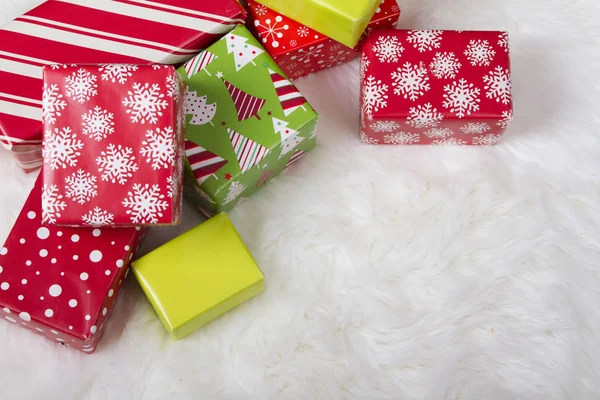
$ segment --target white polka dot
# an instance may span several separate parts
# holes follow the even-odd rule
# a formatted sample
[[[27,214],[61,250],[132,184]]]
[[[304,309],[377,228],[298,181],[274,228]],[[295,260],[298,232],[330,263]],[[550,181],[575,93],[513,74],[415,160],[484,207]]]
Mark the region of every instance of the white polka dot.
[[[14,319],[10,317],[6,316],[5,315],[5,319],[13,323],[14,323],[18,322]]]
[[[0,267],[0,273],[4,272],[3,271],[3,267],[1,265]]]
[[[71,236],[71,240],[74,242],[78,242],[80,238],[79,235],[75,234]]]
[[[90,330],[92,334],[95,334],[97,330],[97,328],[95,325],[91,327]]]
[[[36,275],[40,275],[40,272],[38,271],[36,271]]]
[[[21,312],[19,315],[19,317],[23,320],[28,322],[31,321],[31,317],[29,313],[25,312]]]
[[[51,261],[52,264],[54,264],[58,261],[57,260],[56,258],[52,258]]]
[[[6,313],[10,314],[11,313],[10,309],[9,309],[5,307],[4,309],[3,307],[3,311]]]
[[[100,236],[101,232],[100,229],[94,229],[92,233],[94,237],[96,237]]]
[[[22,301],[24,298],[24,296],[23,295],[19,295],[18,298],[18,300]]]
[[[320,37],[317,35],[315,35],[314,38],[317,39]]]
[[[21,238],[20,241],[21,244],[25,244],[26,242],[27,241],[23,238]]]
[[[24,285],[27,284],[27,280],[26,279],[22,279],[21,283]]]
[[[124,263],[123,260],[117,260],[116,262],[116,266],[119,268],[123,267]]]
[[[105,273],[105,275],[109,276],[111,273],[111,271],[110,270],[106,270]]]
[[[111,245],[115,245],[115,242],[113,241],[112,240]]]
[[[58,237],[60,237],[64,234],[63,233],[62,231],[58,231],[57,234]]]
[[[92,262],[100,262],[103,256],[100,250],[94,250],[90,253],[89,257]]]
[[[28,266],[31,266],[32,264],[31,260],[27,260],[25,264]]]
[[[5,247],[2,247],[0,250],[0,255],[6,255],[8,251],[9,250]]]
[[[129,251],[130,250],[130,246],[126,245],[124,249],[126,250],[124,251]]]
[[[70,331],[71,330],[73,329],[73,326],[70,326],[68,327]]]
[[[62,287],[56,283],[49,288],[49,293],[52,297],[56,297],[60,296],[62,292]]]
[[[36,213],[33,211],[29,211],[27,215],[28,218],[30,219],[34,219],[36,217]]]
[[[52,309],[49,309],[45,310],[45,315],[46,317],[51,318],[54,314],[53,310]]]
[[[60,275],[63,276],[66,274],[63,272],[61,272]]]
[[[39,253],[40,256],[42,257],[46,257],[48,255],[48,251],[45,249],[41,249]]]
[[[112,289],[110,289],[108,293],[108,296],[111,297],[114,295],[114,290]]]
[[[82,281],[86,281],[89,277],[88,273],[84,272],[80,274],[80,278]]]
[[[55,330],[50,330],[50,332],[56,335],[57,335],[59,334],[60,333]]]
[[[78,303],[77,300],[73,299],[71,299],[68,304],[72,308],[76,307]]]
[[[7,282],[2,282],[4,283],[0,284],[0,289],[4,290],[8,290],[10,286]]]
[[[44,240],[46,239],[50,236],[50,232],[48,228],[44,227],[40,227],[37,231],[37,237],[40,239]]]
[[[86,315],[85,318],[85,320],[89,321],[91,318],[91,316],[90,315]]]
[[[63,248],[62,247],[60,244],[58,247],[59,250]]]
[[[44,296],[41,296],[40,299],[41,300],[43,301],[44,300]]]
[[[87,290],[86,293],[89,294],[92,292],[89,290]]]
[[[73,260],[78,260],[79,256],[78,258],[78,255],[73,255]]]
[[[107,313],[107,308],[105,308],[107,307],[103,308],[102,314],[104,317]]]

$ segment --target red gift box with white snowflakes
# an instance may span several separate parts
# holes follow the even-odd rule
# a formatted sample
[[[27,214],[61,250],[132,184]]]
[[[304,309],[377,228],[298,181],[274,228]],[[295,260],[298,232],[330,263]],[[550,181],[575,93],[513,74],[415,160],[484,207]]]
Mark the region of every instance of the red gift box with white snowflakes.
[[[248,28],[261,42],[266,50],[290,79],[295,79],[351,61],[359,56],[362,43],[371,30],[375,29],[395,27],[401,14],[396,0],[383,0],[369,24],[365,34],[357,46],[353,49],[339,43],[267,7],[252,0],[248,0]]]
[[[40,175],[4,245],[0,250],[0,318],[61,344],[88,353],[94,353],[105,329],[106,323],[119,296],[132,258],[143,239],[144,231],[139,228],[67,228],[51,226],[47,227],[42,224],[43,209],[41,205],[42,192],[48,188],[43,185]]]
[[[92,226],[173,225],[179,223],[181,210],[184,156],[184,137],[183,102],[185,90],[182,79],[172,66],[157,66],[109,64],[105,65],[55,65],[44,68],[44,89],[45,130],[43,146],[43,176],[47,189],[43,193],[44,223],[71,226]]]
[[[401,30],[387,30],[374,31],[366,40],[361,57],[361,139],[366,144],[413,144],[490,145],[497,144],[513,117],[510,70],[509,41],[507,32],[482,31]]]

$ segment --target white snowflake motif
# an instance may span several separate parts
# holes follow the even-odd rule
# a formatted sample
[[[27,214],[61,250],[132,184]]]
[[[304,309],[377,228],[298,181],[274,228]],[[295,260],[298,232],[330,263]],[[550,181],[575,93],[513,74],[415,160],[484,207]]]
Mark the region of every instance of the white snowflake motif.
[[[446,52],[442,53],[438,52],[433,60],[430,64],[430,69],[433,75],[437,78],[455,78],[461,67],[461,65],[453,52]]]
[[[176,103],[179,99],[180,91],[179,83],[179,79],[174,75],[169,75],[166,80],[167,88],[167,96],[172,97]]]
[[[42,100],[42,115],[43,121],[49,124],[55,124],[57,116],[62,116],[61,111],[65,109],[68,103],[63,99],[63,95],[59,91],[59,85],[53,84],[48,87],[46,83],[44,85]]]
[[[152,169],[157,170],[163,168],[167,168],[173,165],[176,153],[176,142],[172,127],[167,127],[164,129],[157,128],[154,130],[148,130],[146,134],[146,140],[141,143],[145,146],[140,151],[141,155],[146,158],[146,162],[152,165]]]
[[[493,49],[493,47],[489,45],[489,42],[485,40],[471,40],[467,48],[464,53],[466,55],[472,66],[489,66],[494,57],[496,53]]]
[[[404,50],[403,46],[399,42],[397,37],[391,36],[386,37],[382,36],[378,38],[378,39],[374,47],[373,46],[373,51],[378,58],[380,62],[384,63],[388,63],[397,62],[400,58]]]
[[[400,11],[399,7],[397,5],[393,5],[392,8],[392,12],[396,13]]]
[[[392,85],[394,86],[394,94],[401,96],[412,101],[416,100],[431,88],[428,82],[429,78],[426,69],[407,62],[403,66],[402,68],[398,68],[397,71],[392,73],[391,76],[394,81]]]
[[[128,193],[128,197],[122,201],[122,205],[129,210],[125,212],[130,215],[131,221],[135,224],[157,223],[159,218],[163,216],[163,211],[167,210],[169,203],[164,199],[164,195],[160,193],[160,188],[158,184],[148,185],[150,184],[139,184],[137,183],[133,185],[133,190]]]
[[[507,32],[502,32],[499,36],[498,45],[502,48],[508,53],[510,50],[510,46],[508,34]]]
[[[392,132],[400,128],[400,126],[397,122],[393,121],[376,121],[370,125],[370,127],[373,131],[378,132]]]
[[[468,134],[482,134],[492,129],[491,128],[487,123],[467,123],[467,124],[461,127],[460,129],[463,133]]]
[[[501,102],[504,104],[509,104],[511,100],[512,85],[508,70],[504,69],[500,66],[498,66],[492,71],[490,71],[488,75],[484,76],[483,81],[487,84],[483,87],[486,91],[486,98],[496,99],[497,102]]]
[[[309,35],[309,30],[307,27],[303,26],[302,26],[298,28],[297,33],[299,37],[303,38]]]
[[[295,40],[290,40],[289,44],[291,48],[292,47],[293,48],[297,46],[297,41]]]
[[[238,199],[243,193],[246,189],[247,185],[237,181],[233,181],[235,182],[232,182],[228,190],[227,196],[226,197],[224,201],[225,204],[227,204]]]
[[[169,198],[173,198],[175,194],[175,181],[172,176],[168,176],[170,177],[167,177],[167,195]]]
[[[57,185],[49,185],[44,184],[42,194],[42,218],[43,222],[48,223],[56,223],[56,218],[60,218],[62,214],[61,213],[66,209],[67,205],[63,200],[63,196],[59,194],[59,190]]]
[[[430,138],[435,139],[439,139],[448,137],[454,135],[454,132],[449,128],[432,128],[424,132],[424,135]]]
[[[439,48],[441,43],[442,37],[442,30],[413,30],[409,32],[407,39],[408,42],[413,44],[416,49],[420,52],[424,52],[428,50],[432,50],[435,48]]]
[[[321,44],[317,46],[311,46],[307,49],[299,49],[298,51],[299,55],[295,55],[291,57],[291,60],[298,60],[298,62],[302,62],[306,64],[317,58],[321,55],[323,46],[325,45]]]
[[[280,25],[283,20],[282,16],[278,15],[273,22],[270,18],[265,19],[264,26],[259,20],[255,20],[254,23],[255,27],[259,28],[263,28],[263,30],[257,30],[262,41],[262,43],[267,44],[270,40],[272,48],[278,48],[280,44],[278,40],[279,39],[283,38],[284,34],[283,32],[287,31],[290,27],[286,24]]]
[[[363,53],[361,54],[360,67],[360,73],[361,79],[365,80],[364,79],[365,75],[369,66],[370,66],[370,61],[367,56]]]
[[[361,132],[360,137],[362,143],[367,144],[374,145],[379,144],[379,139],[373,138],[368,136],[365,132]]]
[[[163,115],[162,110],[166,109],[168,104],[164,97],[159,85],[155,83],[151,85],[147,83],[143,84],[137,82],[133,84],[133,92],[128,90],[128,95],[121,103],[127,107],[126,113],[129,114],[133,123],[145,123],[156,124],[159,116]]]
[[[502,119],[496,123],[496,125],[501,127],[502,128],[507,128],[508,126],[513,120],[514,119],[512,110],[508,110],[510,111],[503,111],[502,114]]]
[[[135,162],[135,156],[133,156],[133,149],[128,147],[116,146],[113,144],[109,144],[106,150],[100,153],[101,156],[95,160],[99,167],[99,171],[103,173],[101,177],[102,181],[109,181],[113,183],[117,182],[122,185],[126,183],[128,179],[132,177],[134,172],[138,170],[138,166]]]
[[[113,222],[114,216],[113,214],[101,209],[100,207],[95,207],[93,210],[82,216],[82,220],[84,224],[91,226],[102,226],[109,225]]]
[[[473,139],[472,144],[475,145],[489,145],[487,146],[497,145],[500,141],[500,135],[488,134],[480,136],[475,136]]]
[[[415,133],[398,132],[391,134],[384,136],[384,143],[389,144],[397,144],[401,145],[414,144],[419,143],[420,139],[419,134]]]
[[[66,95],[81,104],[83,104],[92,98],[97,95],[97,77],[81,67],[78,71],[65,78],[66,88]]]
[[[158,70],[162,68],[167,68],[170,66],[166,65],[158,64],[153,64],[152,66],[153,70]]]
[[[352,51],[340,50],[337,54],[333,54],[329,56],[327,60],[319,60],[317,63],[325,68],[328,68],[340,65],[348,61],[349,56],[350,56]]]
[[[73,133],[70,127],[65,127],[61,129],[47,130],[45,136],[43,146],[43,156],[45,163],[49,163],[52,170],[76,166],[78,162],[78,158],[81,154],[80,150],[84,147],[84,143],[77,139],[77,135]]]
[[[468,143],[462,139],[458,139],[454,137],[442,139],[434,140],[431,144],[438,145],[465,145]]]
[[[266,14],[267,12],[267,7],[259,4],[259,5],[256,6],[255,11],[255,12],[258,16],[262,16]]]
[[[431,103],[428,103],[409,108],[409,112],[410,114],[405,123],[410,126],[417,128],[425,128],[434,127],[438,125],[443,119],[443,115],[439,113],[437,109],[433,107]]]
[[[454,81],[451,85],[444,86],[444,98],[443,107],[447,108],[459,118],[462,118],[474,112],[479,110],[479,105],[480,101],[479,97],[480,93],[480,89],[473,86],[473,84],[469,84],[466,80],[461,78],[458,82]]]
[[[95,106],[94,109],[82,115],[83,125],[82,133],[99,142],[108,136],[114,133],[114,120],[113,122],[114,115],[98,106]]]
[[[333,52],[337,51],[342,50],[343,45],[342,45],[339,43],[335,43],[331,45],[330,50]]]
[[[387,96],[388,86],[389,85],[383,84],[381,80],[375,80],[374,76],[369,76],[364,83],[363,87],[362,110],[365,115],[371,116],[381,108],[385,108],[387,105],[388,94]]]
[[[138,66],[134,65],[122,64],[101,64],[98,71],[102,73],[101,79],[114,83],[118,82],[120,84],[126,83],[128,78],[132,76],[134,72],[138,70]]]
[[[65,178],[66,197],[80,204],[84,204],[97,196],[97,177],[81,169],[80,168],[77,172]]]

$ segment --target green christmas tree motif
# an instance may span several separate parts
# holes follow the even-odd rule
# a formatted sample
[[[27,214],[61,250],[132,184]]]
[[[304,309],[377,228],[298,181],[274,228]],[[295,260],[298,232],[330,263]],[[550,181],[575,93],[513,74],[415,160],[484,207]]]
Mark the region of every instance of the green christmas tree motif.
[[[236,66],[236,71],[238,71],[250,63],[256,66],[253,60],[265,51],[246,42],[250,39],[231,33],[229,33],[225,38],[227,47],[228,55],[233,53]]]

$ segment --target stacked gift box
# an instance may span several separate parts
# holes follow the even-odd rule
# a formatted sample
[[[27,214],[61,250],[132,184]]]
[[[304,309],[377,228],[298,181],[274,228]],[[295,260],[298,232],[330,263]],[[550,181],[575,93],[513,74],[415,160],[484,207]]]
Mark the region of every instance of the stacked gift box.
[[[508,36],[505,32],[418,30],[395,30],[401,12],[395,0],[357,0],[350,5],[344,0],[281,0],[215,1],[161,0],[148,4],[137,2],[52,0],[44,3],[0,29],[0,141],[26,172],[42,170],[0,254],[0,316],[10,322],[87,353],[94,353],[130,268],[168,332],[178,340],[264,290],[264,277],[226,213],[315,148],[318,114],[292,81],[360,57],[356,73],[361,77],[361,120],[356,132],[365,144],[496,145],[512,119],[512,106]],[[134,256],[148,230],[179,224],[184,196],[209,220],[138,259]]]

